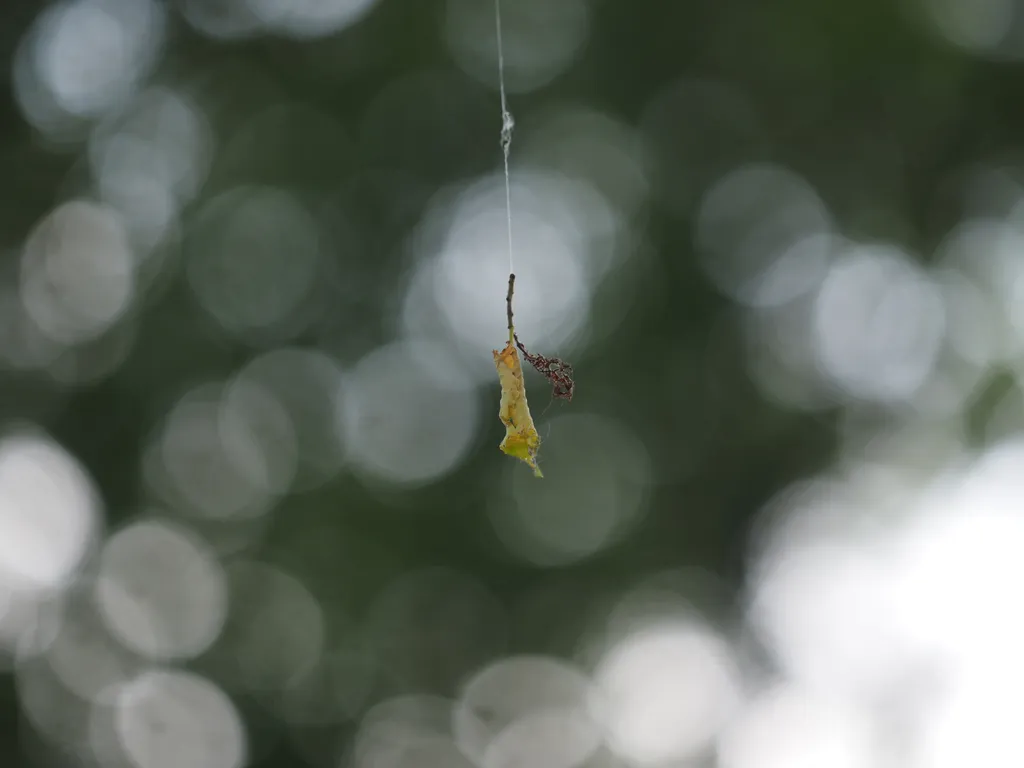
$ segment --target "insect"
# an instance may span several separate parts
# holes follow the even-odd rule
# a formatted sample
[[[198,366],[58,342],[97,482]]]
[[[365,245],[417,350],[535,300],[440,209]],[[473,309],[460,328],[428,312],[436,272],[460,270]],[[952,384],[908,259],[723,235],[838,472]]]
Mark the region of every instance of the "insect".
[[[514,337],[515,343],[527,361],[543,376],[547,379],[552,386],[552,396],[557,399],[563,399],[570,403],[574,393],[574,371],[572,365],[558,358],[549,358],[539,354],[530,353],[515,334]]]

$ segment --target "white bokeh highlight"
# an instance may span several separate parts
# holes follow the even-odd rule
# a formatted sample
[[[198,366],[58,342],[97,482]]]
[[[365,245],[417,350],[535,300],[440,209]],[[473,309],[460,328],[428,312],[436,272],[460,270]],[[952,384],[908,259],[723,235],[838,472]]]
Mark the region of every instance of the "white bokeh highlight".
[[[120,186],[147,180],[156,187],[167,191],[179,202],[191,201],[204,181],[213,155],[213,130],[201,108],[187,92],[163,86],[155,86],[140,93],[126,110],[98,124],[91,134],[88,145],[89,161],[100,190],[118,198],[127,195]]]
[[[1023,679],[1020,666],[1012,670],[998,670],[995,675],[966,677],[952,684],[942,697],[922,710],[924,727],[913,753],[913,768],[951,768],[968,764],[991,765],[1017,765],[1024,759],[1024,742],[1016,715],[1019,711]]]
[[[922,497],[920,514],[910,520],[896,541],[901,556],[898,577],[889,588],[898,605],[901,630],[944,664],[965,674],[998,677],[1001,672],[1023,671],[1018,650],[1024,642],[1024,620],[1006,607],[1013,604],[1016,585],[1024,578],[1024,561],[1018,555],[1024,545],[1024,521],[1018,513],[1024,494],[1024,441],[1017,435],[993,446],[964,470],[940,476]]]
[[[61,446],[42,433],[25,431],[0,436],[0,583],[8,590],[50,590],[62,588],[73,579],[99,533],[102,523],[102,506],[95,484],[77,460]]]
[[[186,251],[186,273],[191,287],[201,305],[226,332],[246,338],[270,336],[279,340],[287,339],[304,329],[307,318],[305,312],[321,267],[323,252],[318,222],[302,203],[288,191],[265,187],[240,187],[223,193],[204,205],[195,220]]]
[[[664,621],[638,628],[617,641],[599,662],[595,675],[595,684],[602,690],[608,742],[613,751],[636,766],[660,766],[674,761],[698,758],[706,751],[735,712],[741,700],[739,672],[731,649],[725,639],[694,622]]]
[[[109,207],[84,200],[76,200],[61,205],[50,212],[30,234],[23,249],[21,264],[21,299],[27,314],[45,336],[59,344],[70,345],[92,340],[109,329],[127,309],[133,297],[135,261],[121,217]]]
[[[246,390],[268,393],[283,410],[294,433],[296,461],[293,489],[304,490],[316,487],[331,479],[340,471],[347,459],[348,452],[343,437],[330,416],[345,396],[346,384],[343,371],[337,360],[322,352],[294,347],[282,347],[256,357],[243,368],[231,383],[230,394],[244,399]],[[288,430],[282,424],[279,429]]]
[[[722,734],[718,744],[718,768],[874,768],[886,764],[879,753],[870,719],[862,712],[845,703],[789,685],[780,685],[757,696]]]
[[[650,190],[650,183],[645,171],[646,158],[643,143],[635,128],[611,114],[583,105],[557,105],[534,117],[515,137],[515,158],[526,167],[537,167],[560,174],[567,180],[584,182],[608,202],[609,210],[602,212],[596,205],[590,213],[588,228],[595,237],[614,236],[620,218],[643,212]],[[626,253],[617,256],[624,261]]]
[[[83,702],[111,705],[123,686],[142,669],[143,663],[137,656],[121,644],[116,636],[112,634],[97,611],[90,590],[81,588],[71,591],[61,605],[57,630],[52,640],[44,649],[43,659],[62,688]]]
[[[887,555],[883,541],[871,521],[885,510],[896,516],[904,505],[912,505],[919,490],[895,472],[863,470],[846,479],[825,477],[787,489],[768,506],[763,536],[758,537],[750,568],[752,589],[748,597],[748,619],[781,668],[794,679],[818,689],[836,691],[849,700],[870,700],[889,688],[890,680],[915,678],[933,662],[927,646],[916,645],[902,628],[901,611],[907,608],[895,599],[898,559]]]
[[[916,393],[932,372],[945,333],[945,307],[935,282],[902,252],[892,246],[851,246],[836,259],[816,297],[813,320],[815,349],[823,369],[836,385],[853,396],[886,404],[906,401]]]
[[[585,0],[561,0],[557,4],[542,0],[518,0],[514,3],[503,3],[501,9],[506,88],[512,92],[525,92],[535,90],[547,84],[571,66],[585,43],[589,30],[589,7]],[[468,74],[485,83],[497,86],[497,41],[493,4],[467,0],[447,0],[444,16],[444,38],[458,65]]]
[[[140,279],[146,282],[158,276],[166,258],[166,246],[177,243],[180,236],[180,209],[192,200],[205,180],[213,156],[213,130],[200,106],[183,90],[157,86],[141,91],[125,108],[99,122],[90,135],[87,148],[89,165],[98,197],[120,214],[133,248]]]
[[[372,351],[356,364],[346,377],[344,394],[337,407],[338,428],[350,452],[352,464],[361,475],[369,480],[414,485],[433,481],[455,469],[466,457],[474,439],[478,418],[476,395],[463,386],[445,385],[431,375],[429,367],[418,364],[422,357],[417,342],[395,342]]]
[[[1005,44],[1010,42],[1012,26],[1021,7],[1013,0],[918,0],[924,17],[934,32],[951,44],[977,55],[989,55],[995,53]],[[1024,54],[1024,50],[1010,48],[1018,57]]]
[[[147,658],[157,660],[183,659],[199,655],[216,639],[227,612],[227,586],[222,568],[208,545],[185,528],[154,519],[132,524],[116,533],[107,541],[101,554],[95,592],[98,608],[107,625],[126,647]]]
[[[347,756],[345,765],[350,768],[474,768],[474,763],[459,750],[450,733],[452,702],[439,696],[417,694],[397,696],[378,703],[364,715]]]
[[[356,23],[372,10],[379,0],[247,0],[247,4],[252,13],[269,29],[277,33],[301,39],[322,37],[333,34]]]
[[[1024,348],[1024,266],[1017,257],[1024,244],[1024,233],[1019,220],[1000,220],[989,218],[968,219],[951,230],[936,249],[936,257],[941,269],[939,274],[947,297],[949,338],[950,343],[960,356],[978,366],[1003,363],[1014,366]]]
[[[820,197],[806,181],[787,169],[767,164],[752,164],[729,173],[717,181],[700,202],[696,220],[696,241],[702,267],[719,289],[739,302],[751,306],[777,306],[817,287],[827,274],[833,239],[831,217]]]
[[[114,727],[125,754],[136,768],[176,768],[187,765],[193,768],[241,768],[246,762],[247,749],[244,725],[236,709],[224,692],[208,680],[190,673],[177,671],[153,670],[142,674],[123,689],[115,705]]]
[[[144,454],[143,468],[148,487],[171,511],[188,516],[221,520],[245,520],[263,516],[289,488],[296,471],[297,453],[294,431],[288,413],[268,391],[249,382],[236,382],[233,386],[202,385],[190,391],[175,404],[156,431]]]
[[[478,671],[463,688],[453,715],[453,732],[460,749],[477,765],[486,768],[509,768],[516,766],[536,765],[554,768],[575,768],[595,754],[602,744],[602,732],[593,710],[600,705],[599,695],[589,678],[580,670],[566,662],[544,656],[514,656],[505,658]]]
[[[1024,633],[1024,624],[1012,607],[1022,574],[1018,553],[1024,544],[1024,528],[1017,514],[1024,494],[1024,448],[1018,436],[975,454],[955,454],[923,471],[920,466],[899,468],[908,451],[874,453],[875,463],[860,460],[841,471],[786,491],[772,504],[761,528],[765,535],[753,558],[748,616],[791,691],[754,702],[734,730],[723,736],[721,748],[730,766],[759,765],[756,754],[792,755],[786,765],[820,764],[831,756],[842,766],[901,764],[922,768],[953,766],[977,759],[1011,759],[1021,752],[1021,741],[1008,713],[1016,711],[1024,673],[1019,651]],[[786,727],[763,724],[800,716],[801,700],[816,701],[812,740],[803,735],[785,739]]]
[[[214,39],[225,40],[247,39],[259,35],[276,35],[306,40],[330,36],[362,20],[377,4],[378,0],[299,0],[295,2],[283,0],[182,0],[181,9],[185,18],[196,30]]]
[[[166,8],[153,0],[66,0],[52,5],[37,18],[32,34],[32,60],[36,81],[59,109],[74,117],[91,118],[125,102],[155,62],[162,49]]]

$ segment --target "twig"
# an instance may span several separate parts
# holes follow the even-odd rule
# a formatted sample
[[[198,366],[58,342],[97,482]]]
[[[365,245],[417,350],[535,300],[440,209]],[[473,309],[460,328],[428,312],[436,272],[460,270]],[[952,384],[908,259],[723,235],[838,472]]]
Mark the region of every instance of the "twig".
[[[514,339],[514,333],[513,316],[512,303],[514,288],[515,274],[510,272],[506,299],[507,319],[509,335],[509,340],[511,343]]]

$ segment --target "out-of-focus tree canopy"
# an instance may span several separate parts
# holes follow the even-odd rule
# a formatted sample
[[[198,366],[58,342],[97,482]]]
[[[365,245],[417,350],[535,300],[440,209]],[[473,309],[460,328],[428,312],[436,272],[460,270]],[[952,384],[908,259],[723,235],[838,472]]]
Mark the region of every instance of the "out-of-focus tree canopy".
[[[0,764],[108,768],[511,768],[941,768],[1024,764],[1017,720],[1024,683],[1024,625],[1017,619],[1024,558],[1024,3],[1019,0],[686,0],[502,0],[505,87],[515,123],[509,160],[517,333],[531,350],[573,362],[577,387],[571,403],[550,398],[547,381],[526,369],[544,479],[499,451],[498,382],[492,355],[507,339],[504,297],[509,265],[493,0],[8,0],[0,10],[3,84],[0,161]]]

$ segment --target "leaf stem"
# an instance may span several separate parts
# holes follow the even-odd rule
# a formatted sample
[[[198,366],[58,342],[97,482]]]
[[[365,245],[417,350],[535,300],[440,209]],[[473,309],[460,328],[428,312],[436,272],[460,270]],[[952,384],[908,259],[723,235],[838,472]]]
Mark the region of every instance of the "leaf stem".
[[[513,316],[512,303],[514,288],[515,274],[510,272],[506,300],[507,319],[510,343],[514,342],[514,333]]]

